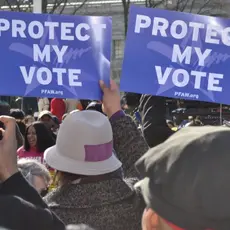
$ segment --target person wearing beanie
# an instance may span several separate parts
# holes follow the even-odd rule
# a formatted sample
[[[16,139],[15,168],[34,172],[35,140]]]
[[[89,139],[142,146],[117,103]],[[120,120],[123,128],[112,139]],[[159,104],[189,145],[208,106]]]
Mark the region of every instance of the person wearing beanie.
[[[140,188],[147,207],[143,215],[143,230],[150,230],[154,229],[161,230],[230,230],[230,207],[228,199],[230,192],[230,169],[229,164],[230,160],[230,156],[228,147],[230,138],[230,129],[226,127],[213,127],[205,126],[203,127],[187,127],[177,132],[163,143],[151,149],[142,157],[137,161],[136,166],[143,179],[136,184],[136,188]]]

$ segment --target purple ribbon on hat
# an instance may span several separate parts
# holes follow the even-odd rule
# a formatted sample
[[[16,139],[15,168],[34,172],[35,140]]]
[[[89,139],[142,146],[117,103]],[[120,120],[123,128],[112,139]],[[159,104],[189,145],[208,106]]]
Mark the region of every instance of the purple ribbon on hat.
[[[113,152],[113,142],[111,141],[109,142],[104,144],[94,145],[85,145],[85,161],[88,162],[97,162],[104,161],[108,159],[112,156]]]

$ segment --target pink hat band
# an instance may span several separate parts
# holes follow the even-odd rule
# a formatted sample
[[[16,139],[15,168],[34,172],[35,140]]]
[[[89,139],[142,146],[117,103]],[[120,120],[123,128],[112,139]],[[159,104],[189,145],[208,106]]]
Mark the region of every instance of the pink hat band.
[[[85,162],[97,162],[104,161],[108,159],[112,156],[113,152],[113,141],[111,141],[109,142],[104,144],[94,145],[86,145],[84,146],[85,150]]]

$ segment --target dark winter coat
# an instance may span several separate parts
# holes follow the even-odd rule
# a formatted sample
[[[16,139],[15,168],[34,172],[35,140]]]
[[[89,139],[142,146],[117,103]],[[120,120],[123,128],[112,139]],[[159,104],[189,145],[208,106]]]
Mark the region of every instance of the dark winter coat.
[[[0,185],[0,227],[4,227],[13,230],[64,230],[65,228],[64,224],[57,218],[55,214],[50,211],[47,206],[43,201],[39,194],[32,188],[20,173],[17,173]]]

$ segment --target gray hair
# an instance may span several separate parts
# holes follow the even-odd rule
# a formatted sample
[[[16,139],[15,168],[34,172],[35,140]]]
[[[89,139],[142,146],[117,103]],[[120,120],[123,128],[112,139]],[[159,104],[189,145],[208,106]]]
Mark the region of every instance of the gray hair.
[[[50,184],[49,183],[51,179],[51,177],[49,173],[49,172],[45,166],[37,161],[32,159],[20,159],[18,162],[18,167],[23,176],[24,176],[31,185],[34,185],[34,176],[38,176],[43,178],[44,179],[46,184]]]

